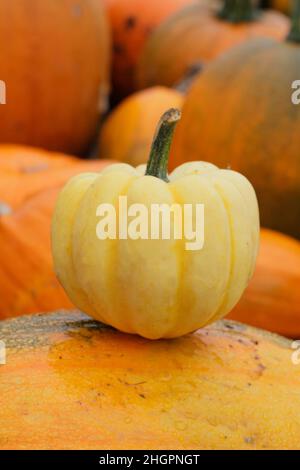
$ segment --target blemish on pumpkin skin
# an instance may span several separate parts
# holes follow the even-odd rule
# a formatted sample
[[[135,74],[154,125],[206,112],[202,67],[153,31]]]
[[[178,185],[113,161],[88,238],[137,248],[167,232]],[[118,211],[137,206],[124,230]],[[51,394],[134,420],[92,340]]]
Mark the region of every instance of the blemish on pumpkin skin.
[[[130,383],[119,378],[118,377],[118,381],[123,384],[127,386],[137,386],[142,385],[148,382],[144,381],[132,383]]]
[[[247,444],[254,444],[255,442],[254,438],[250,436],[244,438],[244,442]]]
[[[239,338],[238,341],[240,344],[246,344],[246,343],[243,339]]]
[[[83,328],[81,329],[80,329],[75,332],[71,332],[68,334],[72,337],[79,337],[89,342],[91,341],[93,337],[93,333],[90,331],[84,328]]]
[[[246,325],[245,325],[241,323],[235,322],[237,323],[233,323],[229,320],[223,320],[223,326],[224,328],[238,332],[242,332],[246,329]]]
[[[266,368],[263,364],[259,363],[256,369],[255,368],[255,373],[260,377],[264,372]]]
[[[132,16],[130,16],[126,18],[124,22],[125,29],[133,29],[136,25],[137,21],[136,17]]]
[[[227,323],[225,327],[228,329],[230,329],[234,330],[234,329],[233,325],[228,324]]]

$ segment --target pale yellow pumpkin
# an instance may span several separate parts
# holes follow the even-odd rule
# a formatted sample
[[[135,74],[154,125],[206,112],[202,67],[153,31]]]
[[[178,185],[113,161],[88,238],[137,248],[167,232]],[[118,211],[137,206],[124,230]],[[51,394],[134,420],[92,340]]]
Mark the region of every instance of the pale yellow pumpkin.
[[[211,164],[203,162],[188,163],[180,166],[167,179],[166,164],[172,131],[179,116],[175,109],[164,115],[159,131],[154,141],[146,174],[144,164],[136,169],[126,164],[113,164],[100,173],[82,174],[71,179],[59,196],[52,226],[52,241],[54,262],[57,275],[73,303],[91,316],[124,332],[137,333],[150,339],[177,337],[210,323],[226,315],[239,300],[253,272],[257,251],[259,232],[259,217],[255,193],[249,181],[240,174],[229,170],[221,170]],[[106,203],[114,205],[118,216],[118,197],[126,194],[128,205],[141,202],[149,209],[152,204],[198,204],[204,204],[204,247],[198,250],[186,250],[185,239],[177,239],[173,236],[169,239],[99,239],[96,234],[98,219],[96,212],[99,204]],[[183,222],[174,217],[172,223],[174,228]]]

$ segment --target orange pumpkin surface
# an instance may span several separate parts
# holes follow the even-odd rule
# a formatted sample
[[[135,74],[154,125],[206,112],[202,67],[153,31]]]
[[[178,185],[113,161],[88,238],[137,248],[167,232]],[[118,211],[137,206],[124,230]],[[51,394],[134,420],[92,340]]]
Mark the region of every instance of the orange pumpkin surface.
[[[0,306],[0,318],[4,318],[41,311],[48,311],[54,308],[70,308],[71,304],[57,280],[53,271],[50,241],[50,225],[56,199],[61,188],[69,178],[78,173],[101,170],[107,161],[81,161],[74,158],[59,154],[54,154],[40,150],[13,146],[0,146]]]
[[[49,315],[37,315],[0,322],[0,336],[7,345],[7,364],[1,366],[0,397],[0,449],[253,449],[299,449],[300,407],[300,378],[297,367],[292,361],[291,341],[232,321],[222,321],[179,339],[153,341],[119,333],[92,320],[82,314],[57,312]]]
[[[112,78],[114,95],[120,98],[126,96],[135,90],[135,68],[145,41],[156,27],[167,17],[185,5],[192,3],[197,0],[153,0],[149,1],[133,0],[105,0],[107,11],[111,26],[113,45],[112,74]]]
[[[30,197],[35,195],[44,190],[56,187],[60,187],[71,177],[75,174],[86,171],[96,171],[100,170],[106,162],[100,162],[96,160],[81,160],[65,154],[50,152],[40,149],[15,145],[0,145],[0,203],[3,212],[5,204],[11,208],[17,208]]]
[[[168,109],[172,107],[181,109],[184,99],[182,94],[175,90],[164,87],[153,87],[133,94],[118,105],[112,112],[104,123],[100,132],[99,145],[99,149],[100,157],[113,159],[128,163],[134,166],[144,163],[148,160],[153,136],[158,122],[162,114]]]
[[[99,115],[105,110],[108,91],[109,41],[108,28],[101,0],[66,0],[62,1],[44,0],[1,0],[0,5],[0,40],[1,48],[0,77],[6,84],[7,97],[5,105],[0,106],[0,142],[6,143],[10,142],[44,147],[50,149],[73,153],[81,153],[86,150],[95,134]]]
[[[228,316],[229,318],[247,323],[257,327],[263,328],[293,338],[300,338],[300,242],[292,238],[273,231],[265,229],[261,231],[261,243],[255,271],[252,279],[241,300]]]
[[[299,131],[300,119],[300,106],[292,103],[292,83],[300,77],[300,27],[295,26],[288,40],[280,43],[269,38],[256,38],[230,51],[209,65],[195,80],[186,97],[182,112],[182,118],[175,132],[169,167],[174,168],[185,161],[202,159],[210,161],[220,167],[230,167],[246,176],[254,186],[258,199],[262,225],[300,238],[300,135]]]
[[[194,63],[199,62],[206,63],[219,56],[229,49],[248,40],[253,37],[261,36],[270,37],[280,40],[284,38],[288,31],[289,25],[289,19],[279,12],[271,11],[260,11],[258,15],[251,5],[251,0],[236,0],[236,4],[231,0],[223,2],[224,6],[221,17],[220,8],[213,5],[194,4],[182,9],[162,23],[149,38],[142,52],[137,69],[137,84],[142,88],[159,84],[167,86],[171,86],[180,80]]]

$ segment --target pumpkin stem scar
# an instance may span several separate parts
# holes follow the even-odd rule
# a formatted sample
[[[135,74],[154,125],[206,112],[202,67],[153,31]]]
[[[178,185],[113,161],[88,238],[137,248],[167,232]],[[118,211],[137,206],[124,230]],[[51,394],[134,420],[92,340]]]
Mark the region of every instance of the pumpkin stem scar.
[[[218,14],[218,17],[223,20],[233,23],[237,23],[253,21],[257,17],[256,12],[252,2],[252,0],[224,0],[223,5],[221,9]]]
[[[291,28],[287,38],[288,41],[300,43],[300,0],[294,0],[292,17],[291,18]]]
[[[172,108],[163,114],[160,120],[154,137],[146,170],[145,175],[150,175],[161,179],[167,182],[169,181],[167,176],[168,170],[168,163],[171,143],[174,131],[177,123],[181,117],[181,113],[178,109]]]

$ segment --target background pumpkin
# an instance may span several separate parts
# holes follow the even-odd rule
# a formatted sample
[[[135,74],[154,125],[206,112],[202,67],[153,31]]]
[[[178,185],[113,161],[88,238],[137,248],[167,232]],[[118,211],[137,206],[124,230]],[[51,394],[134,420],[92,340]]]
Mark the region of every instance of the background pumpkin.
[[[141,88],[158,84],[171,86],[178,81],[195,62],[201,62],[205,63],[217,57],[230,48],[256,36],[263,36],[272,37],[280,40],[284,38],[288,31],[289,21],[284,15],[274,11],[261,11],[257,17],[250,0],[237,0],[233,2],[224,0],[221,12],[219,7],[196,4],[190,5],[173,15],[160,25],[149,38],[144,47],[137,69],[137,82]]]
[[[254,275],[248,287],[237,305],[228,316],[229,318],[279,333],[291,338],[300,338],[300,242],[292,238],[273,231],[265,229],[261,231],[260,244],[260,249],[255,270]]]
[[[54,308],[69,308],[71,304],[57,280],[53,270],[50,243],[50,227],[52,215],[57,196],[61,188],[69,178],[83,171],[97,171],[104,167],[107,161],[79,161],[75,158],[49,153],[36,149],[32,149],[15,146],[0,146],[0,283],[1,287],[0,306],[0,318],[4,318],[41,311],[48,311]]]
[[[109,39],[106,21],[101,0],[66,0],[62,1],[44,0],[20,0],[16,2],[1,0],[0,5],[0,41],[1,47],[0,78],[6,83],[7,93],[7,104],[0,107],[0,142],[11,142],[44,147],[50,149],[73,153],[85,152],[95,134],[99,115],[105,110],[108,91]]]
[[[134,71],[143,46],[147,38],[158,25],[167,17],[185,5],[198,0],[153,0],[149,1],[133,0],[105,0],[106,9],[110,22],[112,33],[113,47],[112,70],[112,78],[114,97],[117,100],[128,95],[136,89]]]
[[[189,160],[206,159],[222,167],[229,166],[245,175],[255,187],[258,196],[262,225],[300,238],[300,136],[299,132],[300,118],[300,107],[292,103],[292,82],[300,76],[300,32],[297,25],[293,32],[293,39],[281,43],[265,38],[253,39],[229,52],[208,66],[195,82],[186,97],[181,120],[176,130],[170,163],[173,168],[184,161],[187,155]]]
[[[1,408],[0,449],[197,449],[299,449],[300,403],[300,379],[291,360],[291,341],[230,321],[219,322],[195,333],[172,341],[149,341],[135,336],[122,334],[91,320],[82,313],[57,313],[24,317],[0,323],[0,336],[7,345],[7,361],[0,382]]]
[[[5,206],[8,206],[9,211],[20,206],[29,198],[47,189],[55,187],[60,187],[72,176],[78,172],[85,171],[96,171],[103,165],[98,162],[93,160],[81,160],[64,154],[51,152],[40,149],[15,145],[0,145],[0,204],[3,212]]]
[[[162,114],[168,109],[172,107],[181,109],[184,100],[183,95],[174,89],[156,86],[135,93],[126,99],[117,106],[108,117],[101,128],[99,142],[99,151],[100,157],[118,160],[136,166],[147,161],[149,154],[154,133],[158,122]]]

